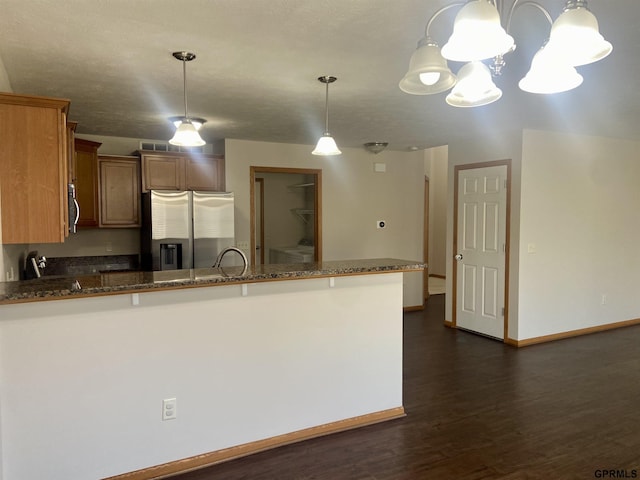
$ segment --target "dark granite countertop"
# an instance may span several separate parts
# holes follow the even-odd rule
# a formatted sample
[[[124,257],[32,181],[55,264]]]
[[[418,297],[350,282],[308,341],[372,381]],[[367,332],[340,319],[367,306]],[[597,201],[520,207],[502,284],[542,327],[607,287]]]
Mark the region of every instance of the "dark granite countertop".
[[[118,272],[70,276],[47,276],[32,280],[0,283],[0,303],[15,303],[126,293],[135,293],[163,289],[175,289],[281,280],[289,280],[361,274],[368,274],[422,270],[426,264],[412,261],[386,258],[378,259],[331,261],[317,263],[264,265],[250,266],[245,270],[241,267],[207,268],[200,269],[145,272]]]

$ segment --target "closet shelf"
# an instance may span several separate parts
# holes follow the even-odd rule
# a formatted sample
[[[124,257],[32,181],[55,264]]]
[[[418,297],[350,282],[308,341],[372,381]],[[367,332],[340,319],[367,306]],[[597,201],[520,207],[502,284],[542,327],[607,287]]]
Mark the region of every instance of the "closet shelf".
[[[293,208],[295,209],[291,209],[291,212],[295,214],[300,218],[306,223],[310,222],[309,221],[309,216],[313,216],[315,212],[311,209]]]

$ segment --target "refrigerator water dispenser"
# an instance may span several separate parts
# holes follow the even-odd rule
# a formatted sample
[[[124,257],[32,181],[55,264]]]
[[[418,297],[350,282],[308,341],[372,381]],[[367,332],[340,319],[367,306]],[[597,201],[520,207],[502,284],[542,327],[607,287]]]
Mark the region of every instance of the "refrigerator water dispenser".
[[[170,244],[166,243],[160,243],[160,257],[161,261],[160,270],[173,270],[182,268],[182,245],[173,243]]]

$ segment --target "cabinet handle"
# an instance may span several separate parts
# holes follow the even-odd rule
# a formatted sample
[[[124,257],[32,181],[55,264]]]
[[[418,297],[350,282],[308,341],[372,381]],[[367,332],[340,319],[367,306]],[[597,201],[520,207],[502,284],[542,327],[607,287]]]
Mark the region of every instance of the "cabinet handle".
[[[77,226],[80,214],[80,208],[76,198],[73,198],[73,201],[75,205],[76,212],[76,216],[74,220],[74,227]]]

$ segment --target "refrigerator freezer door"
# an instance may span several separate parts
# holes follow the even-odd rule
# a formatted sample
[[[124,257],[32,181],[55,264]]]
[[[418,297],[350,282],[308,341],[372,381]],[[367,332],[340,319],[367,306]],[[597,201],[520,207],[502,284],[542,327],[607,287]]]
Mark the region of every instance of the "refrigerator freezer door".
[[[151,191],[151,246],[153,261],[153,270],[170,269],[180,268],[185,269],[192,268],[192,252],[190,192]],[[161,257],[162,252],[166,258]]]
[[[234,245],[234,200],[233,193],[214,193],[193,191],[193,220],[194,268],[203,268],[212,267],[218,255],[223,249]],[[224,257],[223,265],[242,265],[242,261],[238,259],[238,255],[230,253]]]

